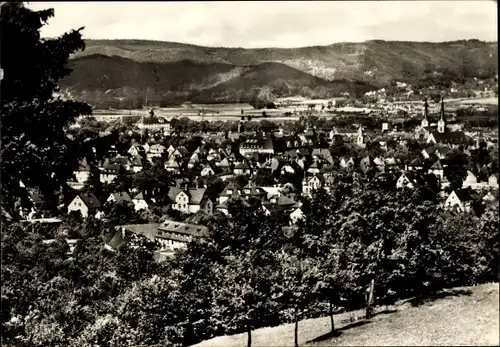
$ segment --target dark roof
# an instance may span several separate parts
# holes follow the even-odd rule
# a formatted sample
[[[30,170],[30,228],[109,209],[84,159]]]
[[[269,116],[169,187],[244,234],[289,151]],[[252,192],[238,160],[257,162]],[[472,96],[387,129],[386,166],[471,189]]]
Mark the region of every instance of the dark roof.
[[[203,200],[205,196],[206,188],[191,188],[193,189],[188,189],[188,194],[190,197],[190,204],[200,204],[202,200]]]
[[[248,169],[250,168],[248,164],[246,162],[242,162],[235,166],[235,169]]]
[[[34,204],[43,204],[45,201],[45,199],[42,193],[39,191],[35,189],[28,189],[28,194],[31,200]]]
[[[141,166],[141,167],[143,166],[142,161],[143,160],[139,157],[135,156],[130,159],[130,165],[135,166]]]
[[[430,169],[437,170],[443,170],[443,165],[442,165],[440,160],[437,160],[430,168]]]
[[[117,249],[124,243],[124,239],[123,234],[121,230],[117,230],[113,236],[106,244],[112,248],[116,250]]]
[[[432,134],[437,143],[448,144],[464,144],[468,139],[464,132],[460,131],[455,131],[457,132],[448,132],[442,133],[436,132],[432,132]]]
[[[120,192],[116,193],[112,193],[109,195],[113,196],[116,202],[116,203],[125,202],[130,202],[131,200],[131,199],[128,193],[124,192]]]
[[[94,194],[90,192],[85,192],[87,193],[81,193],[79,196],[88,208],[99,208],[101,205],[100,201],[97,198]]]
[[[280,196],[277,200],[277,202],[276,203],[282,206],[286,207],[290,207],[296,204],[296,202],[295,201],[291,199],[286,196]]]
[[[429,155],[433,154],[436,150],[436,147],[432,146],[424,149]]]
[[[425,162],[423,158],[419,157],[417,157],[417,158],[411,161],[408,165],[409,166],[424,166],[425,164]]]
[[[151,240],[155,240],[158,230],[158,228],[160,224],[156,223],[148,223],[144,224],[139,224],[125,225],[119,226],[120,229],[124,229],[133,233],[136,234],[142,235],[147,238]]]
[[[284,212],[286,209],[287,208],[277,203],[265,202],[263,205],[271,214],[280,213]]]
[[[460,190],[456,190],[455,193],[460,200],[461,201],[471,201],[472,199],[472,198],[468,190],[464,189]]]
[[[273,149],[274,145],[271,137],[263,136],[253,136],[253,137],[245,141],[241,146],[241,148],[250,149],[254,148],[265,149]]]
[[[137,195],[135,195],[133,199],[136,200],[146,200],[144,196],[143,192],[138,193]]]
[[[166,220],[160,225],[158,227],[159,230],[166,231],[173,233],[198,237],[205,236],[208,232],[208,227],[194,224],[189,224],[170,220]]]

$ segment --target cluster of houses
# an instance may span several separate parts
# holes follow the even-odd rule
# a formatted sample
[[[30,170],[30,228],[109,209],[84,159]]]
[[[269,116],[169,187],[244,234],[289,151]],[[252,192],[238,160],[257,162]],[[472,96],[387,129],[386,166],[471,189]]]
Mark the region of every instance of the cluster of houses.
[[[430,124],[426,102],[421,126],[412,134],[404,136],[386,131],[383,138],[376,137],[382,149],[391,138],[403,146],[411,138],[417,138],[425,147],[418,156],[406,161],[392,155],[366,156],[360,159],[352,156],[333,157],[329,149],[330,145],[342,138],[361,148],[365,147],[368,141],[376,139],[360,128],[356,131],[340,131],[333,129],[327,133],[309,128],[301,134],[291,134],[282,129],[275,132],[244,132],[242,125],[235,134],[200,134],[201,146],[190,152],[185,146],[158,142],[133,143],[126,153],[117,154],[114,148],[110,148],[111,155],[100,163],[92,164],[83,159],[74,174],[74,179],[67,183],[77,192],[66,208],[67,213],[80,212],[83,217],[93,215],[97,218],[103,218],[102,206],[106,203],[129,203],[138,211],[149,209],[159,198],[172,209],[188,215],[212,215],[218,212],[229,214],[228,204],[232,201],[241,200],[245,204],[252,200],[260,201],[263,211],[268,215],[277,215],[289,225],[294,225],[303,215],[301,197],[312,195],[313,191],[322,188],[329,189],[335,185],[333,172],[340,169],[359,169],[366,172],[371,169],[376,178],[394,174],[397,178],[396,187],[402,189],[413,189],[423,174],[434,174],[442,191],[443,207],[469,211],[472,201],[471,190],[482,194],[484,203],[498,201],[498,174],[490,163],[480,167],[469,167],[461,189],[447,192],[450,183],[445,176],[448,155],[454,148],[461,148],[466,155],[471,155],[479,146],[478,141],[471,145],[471,139],[462,131],[450,131],[446,123],[443,101],[438,124]],[[100,182],[112,183],[122,170],[134,174],[143,170],[147,162],[160,163],[168,171],[180,178],[166,191],[119,191],[111,193],[105,201],[100,201],[93,193],[80,191],[90,176],[94,166],[98,168]],[[165,249],[174,250],[183,246],[194,237],[202,237],[207,230],[204,226],[191,222],[177,222],[168,220],[160,224],[128,225],[118,227],[116,235],[107,243],[118,246],[127,231],[161,241]],[[209,189],[212,178],[218,178],[224,183],[221,191]],[[25,214],[27,218],[35,212],[39,197],[30,192],[34,207],[31,212]],[[258,184],[260,176],[273,177],[273,184]],[[221,145],[224,141],[238,141],[239,147]],[[233,178],[244,176],[244,184],[238,183]],[[488,146],[497,145],[489,141]]]

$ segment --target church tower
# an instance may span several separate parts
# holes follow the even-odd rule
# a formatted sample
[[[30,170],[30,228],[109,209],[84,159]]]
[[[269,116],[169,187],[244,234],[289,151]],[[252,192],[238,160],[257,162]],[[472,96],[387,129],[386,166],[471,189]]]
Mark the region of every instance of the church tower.
[[[428,112],[428,106],[427,99],[425,99],[424,106],[424,114],[423,118],[421,122],[421,126],[424,130],[425,129],[429,127]]]
[[[363,129],[361,125],[358,130],[357,141],[357,145],[359,146],[363,146],[364,144],[364,138]]]
[[[442,98],[441,101],[441,105],[440,118],[438,122],[437,123],[437,129],[439,133],[444,133],[446,130],[446,125],[444,107],[444,98]]]

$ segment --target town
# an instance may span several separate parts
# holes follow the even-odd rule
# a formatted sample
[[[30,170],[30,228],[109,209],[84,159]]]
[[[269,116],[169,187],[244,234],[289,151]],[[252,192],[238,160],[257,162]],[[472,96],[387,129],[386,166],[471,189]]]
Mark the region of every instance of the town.
[[[499,275],[498,46],[494,3],[484,1],[436,2],[210,2],[90,3],[2,2],[0,6],[1,58],[0,76],[1,140],[1,344],[6,346],[139,347],[421,345],[499,345]]]
[[[498,129],[468,129],[455,120],[457,114],[446,111],[445,100],[441,98],[439,111],[431,114],[426,99],[418,109],[420,122],[413,130],[404,131],[387,121],[378,121],[379,128],[354,124],[347,128],[329,127],[328,121],[315,116],[321,109],[313,110],[297,122],[272,123],[272,119],[248,121],[244,114],[238,122],[225,121],[227,130],[216,132],[182,129],[178,117],[171,120],[155,115],[154,109],[134,123],[125,126],[122,119],[94,124],[106,129],[100,132],[100,141],[108,145],[99,149],[100,157],[93,146],[92,151],[97,155],[83,157],[61,200],[65,202],[58,207],[60,215],[53,215],[44,210],[45,203],[41,193],[26,186],[26,197],[32,204],[31,209],[24,208],[17,211],[22,218],[31,221],[60,221],[60,216],[77,214],[84,218],[91,216],[106,219],[105,205],[128,204],[135,212],[156,211],[154,223],[123,225],[116,226],[119,234],[130,232],[140,234],[159,242],[162,246],[158,253],[163,259],[194,238],[203,236],[207,228],[203,223],[216,213],[228,214],[228,204],[235,200],[257,199],[264,213],[280,219],[284,228],[292,228],[303,215],[302,202],[304,197],[311,198],[314,191],[321,188],[328,189],[335,185],[334,173],[373,172],[373,180],[393,179],[398,189],[413,189],[429,173],[435,177],[442,206],[447,209],[455,209],[465,213],[474,213],[473,206],[498,203]],[[164,170],[165,182],[144,183],[145,177],[154,175],[155,170]],[[456,181],[450,182],[457,172],[456,160],[463,165],[464,174]],[[73,126],[73,131],[80,131],[90,119],[83,118]],[[117,248],[121,236],[110,237],[110,244]],[[199,122],[195,122],[191,129],[200,129]],[[117,143],[110,142],[105,139],[115,138]]]

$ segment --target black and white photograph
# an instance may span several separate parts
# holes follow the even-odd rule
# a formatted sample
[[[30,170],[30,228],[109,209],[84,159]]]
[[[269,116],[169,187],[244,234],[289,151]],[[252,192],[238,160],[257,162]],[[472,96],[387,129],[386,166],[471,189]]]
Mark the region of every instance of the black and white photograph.
[[[301,347],[328,346],[500,346],[498,55],[497,1],[386,1],[235,1],[79,2],[9,1],[0,3],[0,75],[1,345],[11,347]]]

